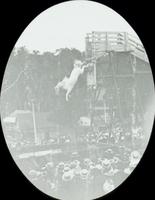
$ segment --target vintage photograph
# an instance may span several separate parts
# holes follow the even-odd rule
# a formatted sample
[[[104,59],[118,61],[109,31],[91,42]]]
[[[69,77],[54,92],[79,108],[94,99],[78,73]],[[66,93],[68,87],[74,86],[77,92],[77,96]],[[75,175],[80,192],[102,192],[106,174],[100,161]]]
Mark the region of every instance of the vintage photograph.
[[[128,178],[140,161],[147,147],[153,126],[155,110],[155,102],[154,83],[151,68],[148,57],[142,42],[136,33],[124,18],[110,8],[97,2],[80,0],[81,1],[69,1],[50,7],[35,18],[26,28],[16,43],[10,55],[5,71],[1,88],[0,107],[1,121],[4,137],[10,153],[18,167],[29,181],[42,192],[52,197],[62,200],[92,200],[106,195],[114,190]]]

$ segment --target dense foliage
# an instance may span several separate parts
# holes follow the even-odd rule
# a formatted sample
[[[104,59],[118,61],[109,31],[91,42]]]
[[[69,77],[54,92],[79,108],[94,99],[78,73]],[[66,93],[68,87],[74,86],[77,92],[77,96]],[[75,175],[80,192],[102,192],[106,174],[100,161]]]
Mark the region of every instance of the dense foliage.
[[[18,49],[14,48],[11,54],[5,71],[2,88],[1,95],[1,113],[5,116],[9,114],[15,110],[31,110],[32,101],[35,103],[36,111],[43,112],[50,111],[56,102],[56,96],[54,92],[54,87],[65,75],[69,75],[72,69],[74,59],[79,59],[84,60],[84,53],[82,53],[76,49],[70,49],[66,48],[57,50],[53,53],[49,52],[45,52],[42,54],[38,51],[34,51],[30,53],[24,46]]]

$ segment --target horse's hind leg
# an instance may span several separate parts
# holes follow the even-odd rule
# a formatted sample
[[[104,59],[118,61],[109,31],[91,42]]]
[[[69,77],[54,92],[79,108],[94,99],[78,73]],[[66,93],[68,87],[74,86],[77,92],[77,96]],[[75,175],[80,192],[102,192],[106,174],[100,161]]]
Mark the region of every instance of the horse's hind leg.
[[[66,97],[66,101],[70,100],[69,99],[70,94],[72,90],[73,89],[69,89],[68,91],[67,89]]]
[[[70,100],[69,99],[69,94],[71,94],[67,92],[66,95],[66,101]]]

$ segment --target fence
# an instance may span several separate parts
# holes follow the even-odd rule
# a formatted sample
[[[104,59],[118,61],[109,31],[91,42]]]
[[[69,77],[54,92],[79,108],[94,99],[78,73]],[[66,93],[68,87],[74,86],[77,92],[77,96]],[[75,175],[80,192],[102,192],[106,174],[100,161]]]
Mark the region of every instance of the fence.
[[[144,49],[143,45],[138,37],[137,37],[125,32],[94,32],[90,33],[87,33],[86,38],[86,56],[88,57],[97,56],[97,57],[101,55],[105,52],[113,51],[122,52],[130,51],[131,53],[132,54],[145,61],[146,62],[148,62],[148,60],[145,49]]]

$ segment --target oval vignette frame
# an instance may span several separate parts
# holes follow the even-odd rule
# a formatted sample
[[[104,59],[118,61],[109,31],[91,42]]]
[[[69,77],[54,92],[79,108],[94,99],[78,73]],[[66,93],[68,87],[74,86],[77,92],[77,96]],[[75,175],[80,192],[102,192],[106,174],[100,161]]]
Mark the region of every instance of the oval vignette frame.
[[[58,42],[56,41],[56,43],[55,46],[52,51],[48,52],[49,54],[46,54],[47,57],[44,57],[42,62],[43,62],[43,66],[47,68],[48,70],[53,73],[53,68],[51,69],[47,67],[51,66],[45,62],[46,59],[51,59],[52,56],[56,56],[54,58],[57,58],[57,64],[54,65],[59,66],[65,65],[65,69],[64,72],[60,72],[56,74],[56,80],[53,80],[54,78],[48,77],[50,79],[48,80],[49,82],[52,83],[51,79],[53,80],[53,89],[58,83],[61,82],[61,79],[64,78],[67,73],[67,76],[70,75],[74,64],[75,65],[75,60],[79,60],[83,62],[87,61],[90,65],[89,67],[94,67],[94,58],[95,60],[95,66],[97,66],[100,67],[106,63],[108,58],[112,64],[115,61],[111,59],[119,59],[117,64],[118,66],[114,66],[114,70],[117,71],[119,76],[122,76],[122,73],[125,76],[126,71],[123,71],[125,69],[121,65],[120,62],[126,62],[126,61],[130,62],[131,61],[132,64],[129,64],[130,67],[132,65],[132,71],[129,71],[129,68],[126,69],[128,73],[130,72],[131,74],[136,74],[136,81],[135,81],[137,85],[137,81],[139,85],[141,86],[142,82],[141,78],[138,75],[141,74],[147,79],[144,74],[151,73],[152,78],[151,80],[150,86],[147,86],[151,88],[151,92],[149,94],[147,93],[148,96],[147,97],[144,95],[144,93],[140,94],[137,91],[139,91],[139,88],[137,89],[138,86],[133,85],[133,82],[130,79],[129,81],[123,82],[123,84],[127,84],[127,87],[130,87],[130,84],[133,86],[129,88],[130,93],[125,94],[128,95],[126,98],[131,98],[133,100],[133,104],[127,106],[133,109],[131,116],[125,116],[128,119],[131,124],[130,128],[125,126],[127,126],[126,124],[124,125],[121,124],[120,121],[117,119],[116,122],[116,125],[113,123],[113,125],[117,126],[113,128],[117,130],[113,130],[115,132],[124,132],[126,138],[127,137],[130,136],[131,133],[128,132],[129,130],[133,133],[132,138],[135,133],[135,138],[136,138],[136,134],[141,134],[135,131],[139,131],[142,132],[144,128],[146,132],[148,132],[148,135],[146,136],[146,141],[143,141],[145,148],[141,150],[139,150],[137,146],[134,146],[134,148],[129,145],[129,143],[126,144],[121,150],[119,149],[121,145],[123,146],[123,143],[118,143],[119,148],[117,150],[126,152],[122,152],[128,155],[124,155],[124,158],[121,158],[118,152],[113,150],[112,142],[114,141],[111,140],[109,144],[110,146],[107,146],[107,149],[102,150],[100,155],[100,148],[97,147],[97,150],[92,150],[93,147],[93,138],[91,142],[91,134],[93,133],[96,136],[97,139],[95,141],[97,146],[100,142],[102,145],[104,144],[104,147],[106,142],[106,137],[105,140],[98,142],[101,133],[101,136],[107,135],[105,134],[107,132],[107,129],[110,132],[109,126],[108,128],[106,126],[103,126],[103,121],[104,121],[104,125],[107,125],[109,122],[107,122],[109,120],[105,116],[103,117],[102,122],[99,126],[95,124],[98,119],[95,119],[96,121],[94,122],[93,126],[94,130],[91,129],[92,132],[89,133],[87,137],[88,141],[86,143],[88,145],[86,150],[86,152],[82,152],[82,156],[81,153],[79,153],[79,149],[73,149],[76,150],[75,152],[73,151],[69,152],[72,153],[76,153],[77,157],[74,157],[75,155],[73,154],[73,157],[68,159],[67,161],[63,160],[63,164],[61,163],[62,161],[56,160],[57,165],[55,165],[53,159],[53,152],[50,151],[50,154],[48,147],[45,152],[45,148],[44,151],[42,149],[44,145],[42,143],[45,138],[42,139],[42,136],[40,132],[46,132],[47,130],[45,130],[43,128],[39,129],[41,127],[37,128],[37,124],[41,124],[39,123],[39,118],[41,118],[42,115],[41,114],[37,116],[38,113],[41,113],[41,111],[39,110],[39,108],[36,108],[38,106],[36,102],[36,99],[34,100],[35,97],[30,97],[36,92],[35,90],[32,92],[32,87],[33,84],[29,86],[29,89],[26,88],[27,85],[25,85],[23,87],[20,85],[22,82],[21,82],[18,84],[18,80],[20,79],[21,74],[24,74],[25,77],[28,76],[28,79],[30,79],[28,72],[30,71],[37,70],[37,65],[34,63],[37,62],[38,65],[39,63],[41,55],[44,55],[45,52],[49,51],[46,48],[47,42],[45,46],[35,46],[36,45],[34,41],[35,51],[31,49],[31,53],[29,52],[29,49],[26,50],[21,48],[19,48],[19,52],[12,52],[14,55],[11,54],[5,72],[3,80],[2,91],[1,92],[2,104],[3,105],[4,102],[6,103],[7,100],[12,106],[12,99],[8,99],[5,96],[2,95],[5,94],[5,91],[9,91],[10,85],[12,89],[17,82],[18,88],[17,87],[15,91],[19,92],[19,96],[21,93],[21,89],[19,89],[19,86],[22,87],[22,90],[26,90],[27,93],[31,91],[31,93],[29,99],[30,98],[30,102],[28,101],[26,103],[31,105],[26,105],[26,110],[25,105],[21,105],[22,108],[25,108],[21,110],[21,109],[16,109],[20,107],[18,104],[14,103],[15,105],[13,105],[15,108],[10,108],[10,111],[8,107],[8,112],[10,114],[7,115],[3,113],[0,115],[3,116],[2,125],[3,126],[4,134],[7,144],[8,145],[10,152],[17,165],[27,178],[36,186],[36,183],[33,183],[33,181],[35,182],[37,178],[39,179],[47,176],[47,181],[45,184],[49,185],[47,187],[54,187],[52,189],[55,187],[56,184],[49,180],[48,167],[50,168],[50,171],[57,169],[57,166],[64,165],[63,173],[61,177],[64,182],[64,184],[60,192],[64,190],[63,196],[65,197],[66,194],[66,199],[68,199],[67,194],[69,192],[65,193],[65,188],[68,183],[67,178],[71,180],[74,180],[79,175],[81,179],[80,180],[85,180],[86,181],[89,177],[87,177],[90,171],[92,172],[93,169],[98,169],[96,171],[99,170],[99,173],[101,173],[103,176],[105,181],[102,183],[102,192],[99,191],[96,197],[95,195],[95,191],[94,194],[86,194],[86,199],[88,198],[96,198],[102,196],[106,194],[106,189],[110,191],[110,186],[113,191],[114,188],[117,188],[117,184],[115,186],[113,178],[115,175],[107,175],[108,173],[115,173],[115,167],[116,171],[120,168],[117,166],[120,161],[118,161],[118,157],[121,160],[121,163],[123,159],[127,159],[128,158],[128,165],[123,170],[126,170],[125,173],[131,173],[130,170],[132,171],[132,168],[136,167],[147,146],[153,124],[153,115],[154,113],[152,113],[152,107],[154,111],[153,101],[150,104],[150,99],[147,98],[151,96],[154,98],[154,92],[153,92],[154,83],[153,82],[152,72],[147,71],[150,66],[150,64],[147,66],[143,62],[147,62],[147,54],[144,60],[141,57],[139,58],[136,57],[137,55],[131,55],[131,54],[127,55],[118,50],[118,48],[123,48],[124,51],[128,51],[127,47],[123,44],[123,46],[120,45],[122,39],[123,38],[125,42],[126,34],[124,34],[124,31],[120,31],[122,35],[119,36],[119,31],[116,31],[116,34],[109,36],[112,31],[107,30],[102,31],[104,35],[102,39],[101,33],[95,30],[93,30],[98,27],[95,27],[94,29],[90,31],[86,31],[86,34],[89,33],[88,38],[85,38],[85,42],[86,42],[85,57],[82,57],[82,55],[80,54],[80,51],[78,51],[78,48],[84,48],[77,45],[80,43],[81,40],[79,39],[79,41],[75,40],[74,36],[73,38],[70,38],[70,34],[67,32],[68,29],[66,30],[66,38],[65,37],[61,39],[65,40],[66,43],[63,43],[63,41],[60,40],[59,47],[57,47]],[[7,134],[11,129],[13,133],[14,129],[16,129],[15,137],[17,137],[17,133],[21,132],[21,130],[16,130],[21,127],[14,127],[18,125],[15,125],[15,122],[17,120],[22,121],[22,117],[24,118],[28,117],[28,121],[29,121],[29,118],[34,122],[32,124],[29,124],[30,122],[27,122],[28,124],[25,123],[22,124],[24,126],[25,124],[26,128],[23,130],[23,132],[29,132],[28,128],[26,127],[31,126],[31,129],[34,129],[30,131],[31,135],[33,135],[33,138],[26,138],[27,141],[23,140],[23,138],[14,138],[23,143],[22,145],[30,145],[29,148],[32,147],[32,144],[34,145],[32,149],[34,150],[29,154],[27,152],[25,152],[24,156],[30,156],[31,158],[33,157],[34,160],[39,165],[38,162],[38,157],[45,156],[47,159],[43,166],[40,167],[39,170],[35,168],[37,166],[33,166],[32,169],[31,168],[29,172],[24,172],[25,169],[22,169],[21,165],[16,163],[19,162],[16,160],[16,155],[15,156],[12,148],[16,148],[16,145],[13,147],[9,145],[14,145],[14,144],[10,144],[10,140],[6,137],[9,137],[5,135],[5,132]],[[58,114],[58,121],[55,122],[54,120],[56,119],[50,118],[51,121],[59,125],[60,130],[61,133],[58,134],[55,137],[63,140],[62,138],[64,137],[64,143],[60,145],[60,140],[58,144],[60,145],[62,148],[67,148],[62,145],[67,144],[68,146],[67,139],[69,141],[69,146],[71,142],[75,143],[76,145],[73,145],[74,146],[78,145],[76,143],[78,143],[75,137],[79,137],[77,136],[77,133],[70,134],[65,133],[71,131],[71,132],[77,132],[75,131],[75,127],[72,127],[77,121],[80,122],[80,126],[78,122],[79,133],[81,131],[81,129],[83,130],[84,127],[84,131],[87,126],[88,129],[86,129],[88,131],[90,129],[88,127],[91,126],[89,124],[90,123],[90,118],[92,117],[90,113],[90,108],[87,108],[88,109],[84,116],[80,112],[78,120],[72,122],[70,121],[73,118],[70,116],[68,125],[66,128],[66,123],[68,122],[62,120],[66,120],[67,115],[62,116],[62,112]],[[78,105],[78,109],[83,102],[81,103],[81,100],[74,98],[74,95],[80,94],[77,92],[77,94],[73,93],[68,97],[69,101],[67,101],[66,96],[63,93],[58,96],[55,95],[57,99],[56,102],[64,103],[61,110],[70,112],[71,115],[71,109],[77,112],[76,106]],[[117,42],[118,42],[114,48],[117,48],[117,50],[115,49],[117,53],[114,55],[114,53],[110,53],[112,50],[112,52],[115,50],[109,48],[113,48],[111,43],[111,47],[108,46],[99,46],[100,49],[102,50],[102,54],[98,56],[98,54],[94,51],[88,49],[90,48],[90,45],[95,44],[91,40],[103,40],[103,41],[108,41],[105,39],[106,37],[116,37],[115,39],[119,40]],[[37,23],[37,18],[40,18],[40,21],[43,15],[46,15],[46,12],[51,9],[58,7],[64,4],[69,5],[69,3],[72,4],[78,4],[83,3],[86,4],[86,2],[83,1],[79,1],[79,2],[65,2],[65,3],[58,4],[42,12],[40,15],[37,16],[29,25],[21,35],[15,46],[21,42],[23,42],[26,43],[29,48],[31,47],[29,46],[29,41],[26,41],[26,34],[28,34],[28,31],[30,31],[30,27],[33,34],[33,27],[32,26],[35,22]],[[141,122],[142,119],[138,119],[143,116],[144,114],[141,114],[143,111],[140,111],[141,108],[137,106],[138,102],[140,102],[140,100],[135,100],[135,103],[133,99],[137,98],[136,95],[141,95],[143,94],[148,104],[146,104],[146,102],[143,102],[146,107],[145,119],[148,119],[147,123],[152,122],[150,124],[142,124],[147,127],[138,127]],[[80,166],[81,170],[78,175],[75,173],[75,170],[71,169],[71,165],[78,165],[77,163],[74,163],[75,158],[78,158],[80,160],[80,163],[82,165],[84,164],[85,159],[88,157],[93,163],[90,164],[89,162],[89,168],[93,168],[86,171],[86,164],[84,166]],[[94,86],[92,88],[89,88],[93,90],[87,92],[92,92],[87,94],[92,94],[94,90],[97,91],[98,88],[96,86],[99,83],[92,78],[91,71],[86,71],[87,74],[89,74],[90,76],[87,76],[87,86],[91,87]],[[105,91],[101,91],[103,94],[101,96],[107,95],[106,98],[110,98],[114,99],[116,95],[113,94],[111,98],[107,91],[110,91],[111,87],[113,88],[113,85],[116,83],[112,84],[112,86],[110,85],[108,78],[106,80],[104,84],[107,86],[102,86],[101,89],[105,89]],[[20,72],[15,72],[13,82],[12,81],[12,77],[9,77],[9,73],[12,74],[10,62],[16,62],[15,60],[10,60],[15,58],[14,56],[16,55],[16,58],[19,57],[19,61],[13,67],[16,66],[18,67]],[[24,59],[21,57],[25,63],[23,66],[23,71],[20,69],[19,62],[20,61],[20,53],[23,53],[22,56],[24,56],[24,52],[26,57],[26,53],[30,56],[28,61],[27,58]],[[116,89],[119,92],[118,99],[120,97],[120,100],[122,100],[124,102],[125,100],[123,99],[122,95],[124,91],[122,91],[123,89],[121,86],[122,83],[119,83],[120,80],[117,83],[119,86],[116,87],[118,90]],[[118,118],[122,118],[119,116],[120,114],[118,114],[120,112],[119,109],[123,108],[116,108],[119,107],[117,100],[115,100],[116,102],[112,103],[112,105],[116,106],[115,116]],[[115,73],[111,75],[108,74],[106,67],[97,73],[107,73],[106,75],[108,76],[112,76],[112,79],[118,79],[115,77],[116,75]],[[106,169],[109,161],[109,159],[111,163],[110,165],[114,165],[112,170],[113,172],[109,172],[111,170],[104,172],[103,168]],[[40,66],[39,70],[37,72],[38,79],[35,80],[37,82],[41,75],[46,72],[44,70],[42,71],[42,67]],[[48,194],[48,192],[43,191],[43,189],[40,188],[41,191],[51,196],[53,195],[53,197],[59,197],[59,192],[55,194],[53,190],[53,193]],[[93,172],[93,177],[95,177],[92,182],[91,188],[95,180],[95,178],[97,179],[96,181],[97,184],[99,181],[96,177],[98,176],[95,173],[98,173],[98,172]],[[104,104],[102,105],[102,110],[107,109],[107,105],[110,102],[107,100],[107,102],[104,102]],[[85,89],[88,89],[88,88],[84,88],[84,80],[81,78],[79,82],[81,82],[82,88],[80,92]],[[101,157],[101,159],[96,161],[94,157],[96,156],[96,151],[99,153],[99,158]],[[41,108],[44,112],[46,111],[47,113],[48,110],[45,105],[43,104],[43,108]],[[44,85],[44,81],[39,82],[41,84],[42,87],[44,85],[44,87],[46,86],[47,89],[47,83]],[[60,61],[59,54],[61,56],[66,53],[66,54],[62,60]],[[94,2],[87,2],[88,4],[97,4],[101,6],[102,4],[99,4]],[[137,45],[142,50],[141,47],[143,46],[137,37],[138,42],[140,42],[140,44]],[[52,138],[51,144],[49,144],[54,146],[56,144],[53,142],[54,139]],[[70,161],[69,168],[68,171],[66,171],[64,169],[68,170],[66,168],[66,164],[68,168],[68,163]],[[77,51],[75,51],[74,47],[69,46],[72,45],[77,46]],[[143,66],[144,71],[140,71],[141,69],[139,65]],[[137,160],[138,160],[136,164],[136,162],[133,157],[138,157]],[[56,51],[54,52],[54,50],[60,50],[62,44],[62,52],[61,51]],[[69,55],[71,54],[73,58],[69,60]],[[32,73],[31,75],[33,79],[36,76]],[[90,96],[88,95],[88,101],[91,101]],[[11,82],[11,84],[6,83],[4,84],[5,81]],[[19,117],[19,119],[17,119],[17,115],[21,115],[22,117]],[[45,129],[47,128],[48,122],[46,122]],[[105,151],[109,150],[109,152],[105,155]],[[120,184],[125,181],[127,177],[123,181],[120,181]],[[15,149],[18,152],[21,147],[18,147],[19,149]],[[39,133],[41,136],[36,136],[39,131]],[[47,140],[45,146],[48,146],[47,143],[49,142]],[[114,12],[112,10],[106,7],[108,10],[111,10],[111,12]],[[126,28],[127,30],[131,28],[127,26]],[[30,81],[25,80],[26,84]],[[25,33],[25,39],[22,40],[22,36],[24,38]],[[55,35],[52,36],[52,39],[55,38]],[[78,91],[78,88],[72,88]],[[85,192],[81,192],[82,195],[84,195]],[[50,131],[52,130],[53,133],[53,129],[50,127]],[[67,66],[69,66],[71,68],[67,69]],[[144,89],[145,85],[143,85],[142,89]],[[22,157],[21,159],[26,159],[25,157]],[[74,188],[74,192],[76,192],[76,188]],[[5,87],[5,84],[8,85],[8,87]],[[148,88],[145,88],[145,93]],[[88,156],[87,151],[90,151]],[[77,20],[75,15],[75,22]],[[68,44],[69,47],[67,47],[65,45]],[[144,48],[144,55],[146,53]],[[7,94],[10,96],[14,94]],[[61,120],[59,122],[60,116],[61,116]],[[131,92],[130,89],[134,89]],[[84,108],[80,108],[83,111]],[[82,161],[80,160],[84,156]],[[84,184],[84,187],[86,187],[86,184]],[[153,106],[150,108],[149,105]],[[62,19],[57,19],[61,21]],[[69,44],[71,39],[71,44]],[[42,97],[39,96],[38,99]],[[128,109],[125,107],[123,109]],[[123,138],[121,142],[125,142],[123,141]],[[115,141],[115,146],[117,142]],[[133,33],[133,30],[130,31]],[[61,106],[57,105],[56,107]],[[73,115],[76,118],[78,117]],[[56,154],[59,154],[59,151]],[[30,162],[30,165],[33,164]],[[92,31],[96,31],[96,32],[92,32]],[[36,37],[36,33],[34,35]],[[141,62],[141,58],[143,62]],[[136,112],[140,112],[137,114]],[[54,114],[54,118],[56,115]],[[10,123],[12,127],[10,127]],[[63,130],[61,130],[61,126]],[[57,132],[57,128],[55,132]],[[48,133],[48,135],[52,136]],[[25,137],[23,135],[21,137]],[[85,139],[83,138],[83,142]],[[138,144],[138,145],[142,145],[142,144]],[[116,174],[120,172],[116,172]],[[46,78],[47,74],[45,75]],[[83,96],[81,97],[82,100]],[[38,186],[39,189],[40,185]],[[77,31],[77,29],[74,30]],[[38,36],[38,39],[40,36]],[[97,45],[100,45],[101,43]],[[67,64],[64,64],[66,62]],[[110,67],[113,68],[113,66]],[[78,87],[80,88],[80,85]],[[114,94],[116,91],[114,91]],[[46,92],[46,94],[49,92]],[[89,102],[91,104],[92,102]],[[13,112],[11,112],[13,109]],[[137,116],[139,114],[140,116]],[[95,134],[98,134],[97,136]],[[118,138],[115,138],[115,140]],[[28,143],[26,144],[24,142]],[[53,146],[50,146],[50,148]],[[88,146],[91,146],[88,148]],[[49,154],[52,156],[49,156]],[[107,173],[106,176],[105,173]],[[57,178],[54,179],[57,180]],[[108,180],[107,183],[106,180]],[[79,183],[82,184],[82,182]],[[96,188],[96,190],[99,190]],[[89,195],[92,197],[89,197]],[[116,134],[115,137],[118,133]],[[125,157],[128,156],[127,158]],[[31,54],[31,56],[29,54]],[[139,65],[137,63],[139,63]],[[140,128],[140,130],[138,128]],[[67,131],[65,129],[67,129]],[[124,150],[122,150],[124,148]]]

